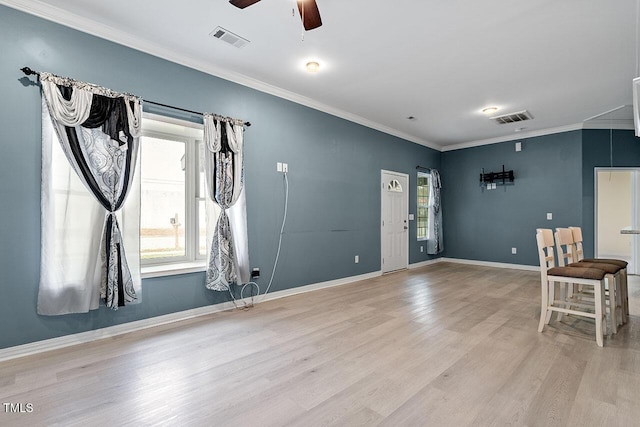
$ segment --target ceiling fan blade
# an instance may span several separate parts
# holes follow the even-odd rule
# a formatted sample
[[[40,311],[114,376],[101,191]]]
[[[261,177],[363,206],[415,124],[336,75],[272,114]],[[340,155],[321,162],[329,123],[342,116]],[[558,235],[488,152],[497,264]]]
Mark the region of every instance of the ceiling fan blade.
[[[237,8],[243,9],[256,3],[260,1],[261,0],[230,0],[229,2],[234,6],[239,7]]]
[[[319,10],[315,0],[297,0],[298,7],[303,24],[304,28],[308,31],[320,27],[322,23]]]

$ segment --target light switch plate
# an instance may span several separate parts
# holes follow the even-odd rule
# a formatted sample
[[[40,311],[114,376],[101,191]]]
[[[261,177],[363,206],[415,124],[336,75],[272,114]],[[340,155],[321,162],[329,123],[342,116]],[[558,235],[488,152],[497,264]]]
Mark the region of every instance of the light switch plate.
[[[409,214],[409,220],[414,220],[414,214]]]
[[[547,213],[547,220],[552,220],[553,218],[553,214],[551,213]]]

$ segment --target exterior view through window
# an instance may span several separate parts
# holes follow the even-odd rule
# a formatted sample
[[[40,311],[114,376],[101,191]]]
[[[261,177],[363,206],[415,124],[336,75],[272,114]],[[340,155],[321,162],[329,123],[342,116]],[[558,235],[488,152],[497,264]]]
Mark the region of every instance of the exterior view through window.
[[[429,182],[430,176],[428,173],[418,172],[417,181],[417,240],[427,240],[428,222],[428,214],[429,192]]]
[[[207,201],[204,168],[203,130],[201,125],[164,118],[154,115],[152,119],[148,116],[143,117],[143,135],[141,139],[141,199],[140,250],[142,263],[147,265],[180,262],[192,262],[206,257],[207,249]],[[214,225],[218,212],[210,212],[216,215],[209,222]],[[211,211],[214,203],[209,202]]]

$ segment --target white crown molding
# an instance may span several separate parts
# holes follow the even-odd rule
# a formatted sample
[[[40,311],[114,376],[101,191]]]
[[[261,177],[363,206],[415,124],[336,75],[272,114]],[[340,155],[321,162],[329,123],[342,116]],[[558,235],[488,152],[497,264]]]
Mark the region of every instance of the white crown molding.
[[[510,135],[482,140],[472,141],[453,145],[443,146],[441,150],[443,152],[469,148],[497,143],[513,141],[519,141],[524,139],[578,130],[591,130],[598,129],[607,130],[611,129],[616,130],[634,130],[634,124],[633,120],[628,120],[624,119],[618,120],[605,120],[591,119],[591,120],[580,123],[558,127],[544,129],[526,132],[521,132],[514,135]]]
[[[232,82],[305,106],[420,145],[442,152],[450,151],[547,135],[583,129],[633,129],[633,123],[598,123],[580,123],[564,126],[520,133],[516,134],[443,146],[434,142],[428,141],[359,116],[319,102],[312,99],[233,71],[219,67],[213,64],[190,57],[166,48],[158,44],[131,35],[107,25],[71,13],[38,0],[0,0],[1,4],[21,11],[119,44]]]
[[[605,119],[601,120],[596,119],[584,123],[583,129],[587,129],[616,130],[634,130],[634,124],[633,119],[629,120],[607,120]]]
[[[514,135],[510,135],[499,137],[481,140],[472,141],[453,145],[443,146],[442,150],[443,152],[456,150],[492,144],[511,141],[516,141],[524,139],[553,134],[566,132],[583,129],[583,123],[578,123],[576,124],[526,132],[520,132]]]
[[[314,109],[414,143],[428,147],[438,151],[442,151],[442,146],[419,138],[348,112],[323,104],[312,99],[255,79],[179,53],[152,42],[131,35],[107,25],[76,15],[37,0],[0,0],[1,4],[24,12],[131,48],[238,84],[309,107]]]

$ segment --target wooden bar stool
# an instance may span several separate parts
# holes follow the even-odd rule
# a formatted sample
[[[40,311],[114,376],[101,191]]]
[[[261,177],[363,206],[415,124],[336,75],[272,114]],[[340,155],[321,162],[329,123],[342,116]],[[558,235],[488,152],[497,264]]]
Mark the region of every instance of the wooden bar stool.
[[[620,287],[621,279],[620,268],[612,264],[602,263],[576,262],[576,249],[572,231],[568,228],[556,228],[555,237],[558,261],[560,267],[567,266],[571,267],[594,268],[602,270],[605,272],[606,285],[605,290],[605,304],[608,303],[609,311],[609,329],[613,334],[617,334],[617,328],[618,324],[622,324],[620,313],[621,308]],[[566,297],[569,306],[572,300],[587,300],[592,297],[590,292],[576,292],[573,288],[573,284],[570,284]],[[565,297],[563,293],[561,296]]]
[[[597,346],[603,347],[603,322],[606,310],[604,293],[605,285],[605,272],[599,269],[578,267],[556,267],[555,263],[553,231],[549,229],[538,229],[536,235],[541,273],[541,312],[538,331],[543,332],[544,326],[550,322],[551,316],[554,311],[566,314],[571,314],[595,319],[595,328]],[[580,302],[572,303],[571,308],[566,308],[566,301],[555,299],[555,282],[560,283],[573,283],[593,287],[594,304],[587,304]]]
[[[622,324],[626,324],[628,321],[629,309],[627,275],[627,267],[628,263],[626,261],[617,259],[593,258],[584,259],[582,229],[579,227],[569,227],[572,233],[575,244],[575,260],[592,263],[603,263],[617,266],[620,270],[619,290],[621,307],[620,314]]]

